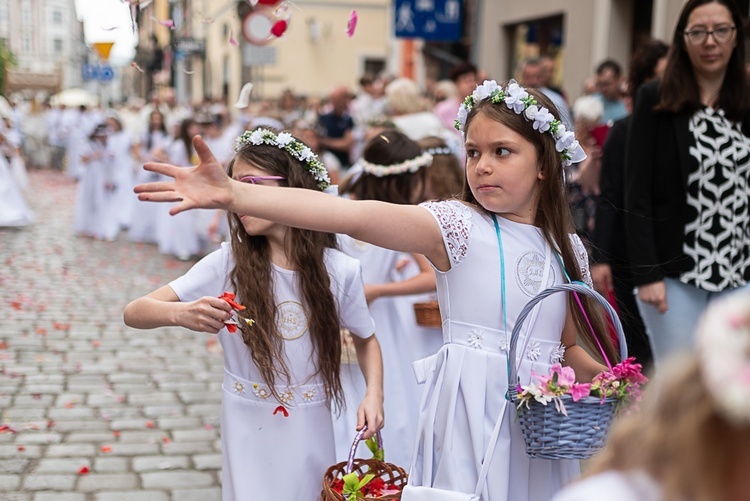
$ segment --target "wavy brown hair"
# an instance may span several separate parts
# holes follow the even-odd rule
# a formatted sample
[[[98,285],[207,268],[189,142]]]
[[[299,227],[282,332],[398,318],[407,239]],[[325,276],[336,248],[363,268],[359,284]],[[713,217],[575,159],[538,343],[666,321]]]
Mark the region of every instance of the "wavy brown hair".
[[[555,140],[551,133],[541,133],[533,129],[533,123],[507,107],[504,103],[493,104],[488,98],[475,105],[468,115],[464,129],[467,134],[475,117],[480,114],[504,125],[522,136],[534,145],[543,177],[538,183],[537,202],[534,225],[540,228],[547,242],[560,253],[565,269],[571,281],[582,281],[579,264],[568,235],[575,232],[568,198],[563,181],[563,168],[561,158],[555,147]],[[614,363],[620,358],[608,334],[608,325],[601,312],[601,307],[587,296],[578,295],[608,359]],[[570,300],[568,304],[577,328],[578,335],[583,341],[589,352],[601,360],[600,352],[586,321],[576,301]],[[549,99],[537,90],[526,88],[527,92],[535,98],[540,106],[544,106],[556,117],[560,116],[559,112]],[[487,212],[477,201],[470,189],[467,175],[461,199]]]
[[[241,325],[242,338],[265,382],[276,399],[280,400],[275,388],[278,380],[283,384],[290,384],[289,370],[284,360],[284,340],[276,325],[277,306],[275,302],[272,266],[269,243],[264,236],[252,236],[247,234],[237,214],[228,214],[232,249],[235,265],[230,274],[230,279],[239,299],[247,308],[241,316],[257,320],[253,326]],[[334,402],[336,409],[343,407],[344,399],[339,376],[341,355],[340,322],[337,305],[331,289],[331,280],[324,261],[326,249],[336,247],[336,238],[334,234],[289,227],[285,243],[285,254],[293,264],[303,305],[309,320],[308,327],[316,357],[316,374],[322,377],[328,399]],[[282,186],[319,190],[317,182],[299,161],[280,148],[272,145],[244,145],[227,165],[227,172],[231,178],[235,162],[240,160],[258,167],[272,175],[283,176]]]

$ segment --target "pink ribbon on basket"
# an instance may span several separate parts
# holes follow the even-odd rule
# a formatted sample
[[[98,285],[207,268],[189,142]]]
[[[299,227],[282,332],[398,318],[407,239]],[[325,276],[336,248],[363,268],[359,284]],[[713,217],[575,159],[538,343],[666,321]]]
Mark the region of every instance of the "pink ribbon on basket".
[[[579,307],[594,338],[598,346],[608,368],[610,372],[614,369],[613,368],[602,346],[586,312],[583,306],[579,296],[577,292],[573,292],[573,294]],[[571,283],[575,283],[581,285],[588,286],[588,285],[580,281],[571,281]]]

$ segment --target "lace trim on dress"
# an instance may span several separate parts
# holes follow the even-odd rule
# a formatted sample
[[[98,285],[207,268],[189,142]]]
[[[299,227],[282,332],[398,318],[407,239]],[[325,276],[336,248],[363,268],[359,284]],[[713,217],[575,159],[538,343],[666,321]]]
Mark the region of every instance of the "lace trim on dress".
[[[465,257],[468,250],[468,241],[472,226],[472,217],[471,210],[465,205],[459,201],[452,200],[443,202],[426,202],[419,204],[431,212],[438,222],[449,258],[452,267],[460,264]]]
[[[593,281],[590,272],[588,255],[585,247],[580,237],[576,234],[570,234],[570,238],[573,251],[578,262],[582,279],[589,287],[593,288]]]

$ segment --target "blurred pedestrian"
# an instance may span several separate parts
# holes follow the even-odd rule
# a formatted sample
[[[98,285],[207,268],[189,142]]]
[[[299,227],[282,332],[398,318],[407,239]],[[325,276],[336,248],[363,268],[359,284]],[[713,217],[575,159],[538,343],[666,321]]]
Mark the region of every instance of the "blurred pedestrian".
[[[708,303],[718,295],[747,285],[750,277],[750,97],[745,72],[744,21],[734,0],[690,0],[684,6],[677,23],[663,79],[642,85],[637,98],[628,138],[625,173],[625,212],[631,268],[640,310],[649,334],[656,364],[673,352],[692,349],[693,333],[698,317]]]

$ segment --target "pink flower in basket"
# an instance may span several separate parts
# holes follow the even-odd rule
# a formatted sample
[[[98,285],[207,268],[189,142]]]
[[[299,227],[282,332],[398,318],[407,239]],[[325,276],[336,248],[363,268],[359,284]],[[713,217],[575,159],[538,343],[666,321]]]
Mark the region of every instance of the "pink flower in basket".
[[[641,385],[649,380],[641,373],[642,365],[634,363],[635,359],[631,357],[614,366],[611,371],[603,371],[596,376],[591,383],[576,383],[574,370],[569,367],[563,367],[558,363],[551,366],[549,375],[540,375],[532,370],[532,376],[537,381],[525,386],[517,386],[518,396],[518,409],[528,408],[533,401],[546,405],[550,402],[554,402],[557,410],[567,416],[567,411],[561,397],[570,395],[574,403],[589,396],[599,397],[603,403],[606,398],[613,397],[617,398],[617,407],[640,400],[641,392]]]

